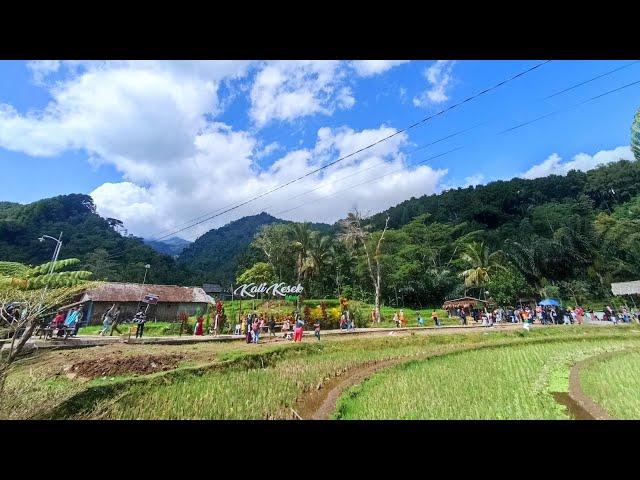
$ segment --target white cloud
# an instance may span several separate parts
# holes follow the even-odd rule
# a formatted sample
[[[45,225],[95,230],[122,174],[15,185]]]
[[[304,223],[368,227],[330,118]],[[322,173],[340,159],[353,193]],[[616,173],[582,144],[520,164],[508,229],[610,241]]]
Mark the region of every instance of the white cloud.
[[[191,219],[260,194],[396,132],[391,126],[356,131],[348,127],[319,129],[314,146],[286,151],[276,141],[265,146],[255,135],[215,120],[220,111],[219,87],[223,81],[235,86],[247,80],[248,62],[117,62],[63,62],[58,68],[57,83],[49,89],[51,102],[39,112],[22,113],[9,105],[0,105],[0,147],[34,156],[55,157],[73,149],[85,152],[90,165],[111,164],[122,173],[123,181],[106,183],[91,192],[101,215],[121,219],[131,233],[147,237],[171,230]],[[303,208],[281,214],[286,219],[332,222],[344,216],[348,208],[357,205],[364,210],[379,211],[407,198],[434,192],[447,171],[424,166],[414,169],[408,167],[401,150],[409,140],[404,132],[368,150],[314,174],[275,193],[180,234],[191,239],[210,229],[264,209],[274,214],[306,202]],[[328,62],[283,63],[261,65],[255,83],[271,88],[269,96],[277,104],[261,119],[302,115],[298,105],[287,105],[291,95],[298,99],[308,98],[307,108],[325,110],[348,107],[353,98],[348,86],[341,80],[340,65]],[[282,149],[279,159],[269,167],[261,168],[255,160]],[[387,173],[382,181],[359,185]]]
[[[280,61],[266,63],[256,76],[250,95],[251,102],[250,117],[259,128],[274,120],[288,121],[318,113],[329,115],[337,108],[346,109],[351,108],[355,102],[350,89],[343,84],[346,75],[340,61]]]
[[[256,150],[255,157],[256,159],[260,159],[268,156],[275,151],[282,149],[283,148],[277,141],[271,143],[267,145],[263,148],[257,151]]]
[[[465,182],[462,188],[466,188],[470,186],[475,186],[480,185],[485,183],[485,178],[484,174],[480,173],[477,173],[472,175],[465,178]]]
[[[351,64],[357,74],[363,77],[369,77],[383,73],[399,65],[409,62],[409,60],[361,60],[357,61],[352,61]]]
[[[577,154],[570,161],[564,162],[558,154],[552,153],[549,157],[539,164],[533,166],[520,176],[524,178],[530,179],[548,176],[553,174],[558,175],[565,175],[572,170],[577,170],[586,171],[597,167],[597,166],[617,161],[621,159],[633,159],[633,155],[629,146],[620,146],[612,150],[602,150],[593,155],[582,153]]]
[[[444,102],[449,98],[446,91],[452,80],[452,69],[455,62],[448,60],[438,60],[423,72],[430,86],[429,89],[413,99],[414,105],[420,107]]]
[[[34,61],[27,62],[27,67],[31,70],[34,78],[34,82],[39,85],[43,83],[45,78],[50,74],[58,71],[61,63],[59,60],[38,60]]]
[[[103,185],[92,192],[101,215],[122,219],[130,231],[147,235],[170,230],[187,220],[229,205],[235,204],[313,171],[326,163],[367,144],[371,138],[379,139],[395,131],[384,126],[379,129],[357,131],[347,128],[319,130],[315,146],[310,149],[300,149],[288,152],[266,169],[255,171],[251,159],[256,143],[246,134],[220,128],[213,133],[218,138],[200,142],[201,152],[195,159],[181,162],[173,168],[157,170],[157,177],[149,187],[143,188],[130,182]],[[344,216],[349,208],[355,206],[374,212],[396,204],[409,197],[433,193],[447,172],[425,166],[415,169],[408,168],[400,150],[407,138],[402,134],[358,155],[357,159],[349,159],[327,168],[268,196],[213,219],[200,226],[180,233],[182,237],[192,239],[212,228],[220,226],[240,217],[265,211],[284,219],[333,222]],[[389,174],[379,181],[372,181],[385,174]]]

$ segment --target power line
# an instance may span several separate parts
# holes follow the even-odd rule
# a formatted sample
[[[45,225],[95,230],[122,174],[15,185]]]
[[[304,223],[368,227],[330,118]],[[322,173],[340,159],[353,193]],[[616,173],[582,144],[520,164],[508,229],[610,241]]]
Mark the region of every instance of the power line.
[[[559,95],[599,79],[621,70],[629,67],[639,62],[638,60],[631,62],[615,69],[609,71],[587,80],[550,95],[544,98],[545,100]]]
[[[424,118],[373,143],[315,169],[259,195],[253,197],[234,206],[230,206],[222,211],[216,210],[217,213],[206,218],[193,223],[185,227],[176,230],[170,233],[156,238],[155,240],[160,240],[194,227],[212,219],[236,209],[299,181],[347,159],[394,137],[402,133],[421,125],[430,120],[446,113],[458,107],[506,84],[537,69],[552,61],[546,60],[506,79],[482,91],[444,109],[434,114]]]
[[[633,82],[595,96],[578,103],[536,118],[501,131],[495,134],[498,135],[526,126],[563,111],[570,110],[605,96],[611,94],[640,83],[640,80]],[[317,198],[288,209],[274,213],[274,215],[280,215],[300,208],[313,202],[330,198],[350,189],[380,180],[394,173],[404,170],[407,167],[401,167],[378,177],[356,184],[350,186],[326,196]],[[407,166],[415,166],[426,163],[427,161],[444,156],[469,146],[458,147],[443,153],[433,156],[421,161]]]
[[[560,112],[571,109],[602,97],[611,94],[639,83],[640,81],[637,81],[603,93],[599,95],[590,98],[570,107],[563,108],[521,124],[515,126],[497,133],[500,134],[517,129],[530,124],[551,116]],[[424,145],[408,153],[411,154],[422,149],[451,137],[464,133],[477,127],[490,122],[483,122],[471,127],[454,133]],[[348,187],[328,196],[312,200],[315,201],[321,199],[328,198],[348,189],[378,180],[388,175],[404,169],[405,167],[400,168],[402,169],[397,169],[379,177],[354,185]],[[452,153],[464,147],[460,147],[429,158],[411,165],[418,165],[426,162],[426,161]],[[358,174],[360,174],[370,169],[379,166],[375,164],[375,166],[356,172],[324,185],[324,186],[332,184]],[[279,214],[294,210],[303,206],[310,202],[307,202],[295,207],[279,212],[275,213],[275,215],[279,215]],[[316,188],[289,198],[290,199],[299,197],[303,195],[317,190],[323,186],[320,186]],[[590,81],[586,81],[563,90],[565,92],[573,89]],[[616,69],[613,71],[618,71],[636,62],[632,62],[632,63]],[[111,255],[119,256],[116,251]],[[606,74],[602,74],[595,78],[600,78]],[[227,211],[234,210],[235,208],[227,210]],[[248,202],[244,202],[243,204],[250,203]],[[354,152],[352,155],[359,152]],[[263,208],[260,210],[264,210],[264,206]],[[221,214],[227,212],[222,212]]]
[[[542,119],[552,116],[563,111],[573,109],[602,97],[619,91],[632,86],[640,83],[640,80],[633,82],[595,96],[573,105],[560,109],[554,111],[534,119],[509,128],[502,131],[498,132],[498,134],[502,134],[507,132],[512,131],[530,124]]]

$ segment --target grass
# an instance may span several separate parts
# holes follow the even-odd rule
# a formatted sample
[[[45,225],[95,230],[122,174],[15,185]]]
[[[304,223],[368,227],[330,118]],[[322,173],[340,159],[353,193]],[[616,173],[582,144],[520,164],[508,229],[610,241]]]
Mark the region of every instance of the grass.
[[[374,376],[369,380],[348,390],[339,401],[335,418],[348,419],[569,419],[565,408],[556,403],[550,392],[568,390],[568,370],[575,361],[603,352],[625,348],[631,345],[640,346],[640,339],[590,339],[507,346],[493,349],[483,349],[406,363]]]
[[[168,322],[149,322],[145,323],[144,336],[154,336],[179,335],[179,324]],[[78,332],[79,335],[97,335],[103,329],[102,325],[91,325],[89,326],[81,327]],[[132,335],[135,335],[136,324],[122,324],[119,326],[120,332],[127,333],[129,328],[132,328]],[[187,334],[192,334],[192,328],[191,331],[183,332],[183,335]],[[117,335],[116,331],[113,335]]]
[[[115,344],[84,349],[44,351],[16,362],[7,380],[6,389],[0,403],[0,418],[38,418],[54,416],[64,418],[247,418],[289,418],[291,406],[298,396],[339,372],[367,361],[421,354],[441,354],[463,348],[507,342],[552,341],[559,338],[599,338],[612,336],[623,339],[640,332],[636,326],[601,327],[560,326],[534,329],[530,331],[503,331],[447,334],[443,331],[411,334],[407,332],[395,336],[359,337],[347,336],[325,337],[321,343],[306,337],[302,344],[280,343],[253,345],[237,342],[216,342],[191,345],[137,345]],[[176,370],[145,376],[126,375],[85,380],[67,377],[64,372],[71,364],[81,361],[125,356],[158,355],[182,352],[185,356]]]
[[[638,396],[640,389],[640,352],[634,351],[620,354],[602,360],[598,360],[584,367],[580,372],[580,381],[584,392],[614,417],[618,419],[640,419],[640,402]]]
[[[623,338],[627,332],[621,329],[602,328],[592,331],[570,327],[552,327],[528,332],[496,332],[450,335],[407,335],[400,337],[345,339],[308,344],[303,348],[291,344],[266,348],[263,352],[240,352],[231,350],[219,356],[218,362],[229,362],[221,368],[177,370],[168,375],[157,375],[149,382],[140,381],[120,388],[105,389],[94,396],[86,395],[92,402],[92,408],[79,411],[63,410],[65,416],[73,418],[138,419],[252,419],[291,418],[291,408],[297,397],[340,372],[369,361],[422,354],[441,354],[468,347],[499,342],[524,342],[537,339],[543,341],[568,337],[577,339],[615,335]],[[104,393],[104,398],[97,398]]]

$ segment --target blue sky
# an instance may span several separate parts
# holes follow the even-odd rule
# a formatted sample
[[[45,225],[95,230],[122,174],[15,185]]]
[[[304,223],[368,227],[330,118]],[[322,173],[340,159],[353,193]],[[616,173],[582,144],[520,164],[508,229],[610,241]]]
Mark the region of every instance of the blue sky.
[[[5,178],[0,199],[24,203],[65,193],[91,193],[101,214],[122,219],[130,232],[150,238],[169,231],[195,217],[260,194],[446,108],[540,62],[536,61],[432,61],[190,62],[116,62],[0,61],[0,160]],[[586,169],[624,157],[631,159],[629,143],[631,121],[640,104],[640,83],[503,135],[499,131],[559,109],[569,108],[591,97],[640,80],[640,62],[549,100],[543,97],[632,62],[628,61],[552,61],[524,76],[379,145],[264,198],[179,234],[191,240],[206,230],[264,210],[288,219],[333,222],[355,207],[372,214],[410,197],[498,179],[563,174],[570,168]],[[479,124],[475,129],[413,153],[420,146]],[[462,149],[416,166],[418,162],[458,147]]]

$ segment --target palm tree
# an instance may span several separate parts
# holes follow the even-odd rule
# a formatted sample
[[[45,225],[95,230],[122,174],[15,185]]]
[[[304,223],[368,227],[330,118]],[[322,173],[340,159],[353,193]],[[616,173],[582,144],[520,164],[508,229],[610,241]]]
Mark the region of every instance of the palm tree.
[[[464,278],[466,287],[472,287],[479,288],[482,293],[483,287],[489,280],[491,274],[498,270],[507,270],[503,263],[503,252],[500,250],[490,253],[488,248],[482,243],[472,242],[466,245],[465,249],[459,258],[470,267],[459,274]]]
[[[312,232],[310,238],[309,247],[307,251],[307,255],[303,263],[303,273],[310,278],[313,277],[320,277],[326,268],[331,262],[332,253],[331,238],[325,235],[322,235],[318,232]]]
[[[380,309],[381,281],[381,266],[380,262],[381,256],[381,246],[387,231],[390,217],[387,216],[384,228],[377,242],[375,250],[371,256],[367,246],[367,242],[370,238],[370,234],[367,230],[368,226],[362,226],[363,216],[356,210],[349,212],[347,218],[340,222],[341,232],[338,236],[339,241],[342,241],[348,248],[354,248],[359,242],[362,246],[366,257],[368,270],[374,287],[375,295],[375,311],[377,316]],[[375,273],[372,262],[372,256],[375,263]],[[378,315],[378,322],[380,320]]]
[[[292,228],[293,238],[292,246],[297,253],[296,262],[297,276],[298,282],[300,282],[306,269],[305,262],[307,259],[311,243],[312,232],[309,223],[305,222],[306,223],[294,224]]]

